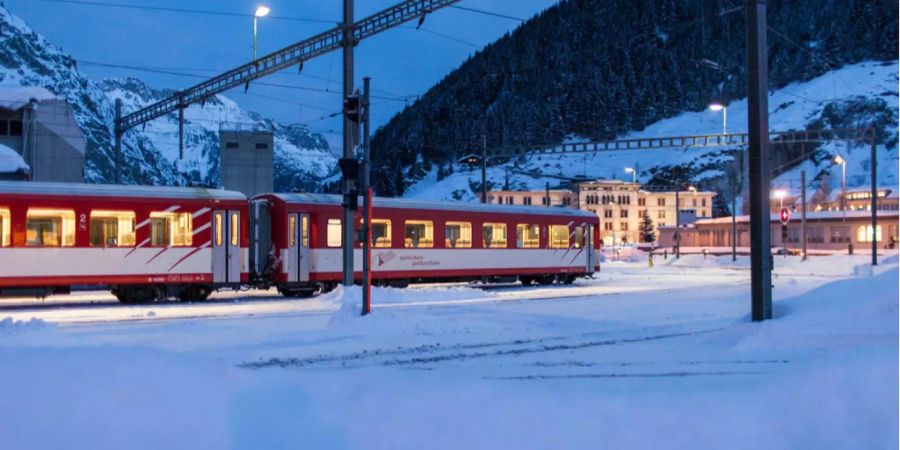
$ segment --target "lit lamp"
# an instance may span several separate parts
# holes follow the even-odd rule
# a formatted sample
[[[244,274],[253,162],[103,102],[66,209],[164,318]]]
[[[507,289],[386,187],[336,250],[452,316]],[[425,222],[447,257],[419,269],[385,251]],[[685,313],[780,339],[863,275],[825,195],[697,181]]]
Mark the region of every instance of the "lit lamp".
[[[846,163],[847,161],[839,155],[834,157],[834,163],[842,165],[842,178],[841,201],[841,210],[845,212],[843,212],[843,221],[846,217]]]
[[[784,199],[786,195],[786,191],[782,189],[781,189],[774,191],[774,195],[779,199],[779,209],[783,209],[783,199]]]
[[[723,135],[727,134],[727,107],[719,103],[713,103],[709,105],[709,109],[714,112],[723,111]]]
[[[257,38],[258,20],[260,17],[264,17],[268,15],[270,11],[270,8],[264,5],[260,5],[256,10],[253,17],[253,60],[255,61],[257,58]]]
[[[624,168],[625,173],[632,173],[633,183],[636,183],[636,171],[635,169],[630,167],[625,167],[627,168]]]

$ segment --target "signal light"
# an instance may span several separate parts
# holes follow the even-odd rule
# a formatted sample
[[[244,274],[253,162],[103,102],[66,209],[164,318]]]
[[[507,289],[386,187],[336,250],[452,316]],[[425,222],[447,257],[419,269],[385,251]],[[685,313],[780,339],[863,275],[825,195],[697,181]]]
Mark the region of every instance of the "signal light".
[[[790,211],[786,208],[782,208],[780,212],[780,219],[781,223],[786,225],[789,221],[790,219]]]
[[[358,123],[360,120],[360,97],[357,93],[349,96],[345,97],[344,102],[344,113],[348,119],[352,122]]]

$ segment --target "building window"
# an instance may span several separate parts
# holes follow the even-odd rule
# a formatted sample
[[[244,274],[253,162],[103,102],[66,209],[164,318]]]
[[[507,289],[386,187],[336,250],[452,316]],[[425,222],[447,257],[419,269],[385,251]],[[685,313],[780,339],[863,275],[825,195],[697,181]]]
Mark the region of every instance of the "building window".
[[[857,242],[872,242],[872,225],[865,225],[857,227]],[[882,239],[882,225],[877,225],[875,229],[875,241],[879,243]]]
[[[581,226],[576,226],[574,232],[574,248],[580,248],[584,247],[585,243],[585,227]]]
[[[341,219],[328,219],[327,223],[326,236],[326,245],[333,248],[342,246],[342,224]]]
[[[388,248],[392,246],[391,231],[391,221],[386,219],[371,219],[372,233],[372,246],[376,248]]]
[[[507,198],[507,204],[509,205],[513,205],[514,203],[514,197],[510,196],[508,197]]]
[[[658,210],[657,218],[660,219],[665,219],[666,217],[665,211],[663,210],[659,211]]]
[[[524,197],[523,200],[523,204],[528,205],[532,205],[532,198],[530,197]]]
[[[550,225],[550,248],[568,248],[569,242],[569,229],[567,225]]]
[[[611,231],[612,231],[613,227],[613,226],[612,222],[605,222],[604,225],[604,230]]]
[[[543,198],[542,196],[542,204],[546,206],[548,206],[548,197],[544,196]]]
[[[130,211],[104,211],[96,210],[90,212],[90,238],[92,246],[113,247],[127,247],[134,246],[135,242],[135,213]]]
[[[483,248],[505,248],[507,245],[507,235],[506,224],[498,223],[485,223],[483,226]]]
[[[539,248],[539,226],[535,224],[517,224],[517,248]]]
[[[646,206],[646,198],[638,198],[638,206]]]
[[[628,218],[628,210],[626,209],[621,209],[620,212],[620,218]]]
[[[75,246],[75,214],[73,210],[66,210],[35,208],[31,208],[27,211],[26,246],[37,246],[50,247]]]
[[[256,143],[255,145],[255,149],[260,150],[267,150],[269,147],[268,143]]]
[[[707,206],[706,198],[702,198],[704,199],[701,199],[701,204],[703,207]]]
[[[176,247],[191,246],[192,242],[192,215],[188,212],[181,213],[167,212],[151,212],[150,216],[151,236],[150,246],[167,246]],[[216,222],[217,232],[221,229],[221,222]],[[217,236],[220,245],[221,243],[221,237]]]
[[[0,207],[0,247],[5,247],[10,245],[11,238],[10,223],[10,218],[11,214],[9,209],[4,207]]]
[[[832,243],[848,243],[851,241],[850,226],[834,226],[830,228],[831,232],[830,241]]]
[[[612,218],[613,216],[613,211],[610,209],[605,209],[604,212],[604,218]]]
[[[470,222],[447,222],[445,225],[445,246],[448,248],[470,248],[472,245],[472,227]]]
[[[620,225],[620,230],[623,231],[628,231],[628,222],[621,222]]]
[[[657,206],[666,206],[666,203],[665,198],[658,198],[657,201]]]
[[[428,248],[433,247],[433,222],[429,221],[405,221],[405,235],[404,246],[408,248]]]
[[[238,149],[239,147],[239,146],[238,142],[227,142],[226,145],[226,149]]]

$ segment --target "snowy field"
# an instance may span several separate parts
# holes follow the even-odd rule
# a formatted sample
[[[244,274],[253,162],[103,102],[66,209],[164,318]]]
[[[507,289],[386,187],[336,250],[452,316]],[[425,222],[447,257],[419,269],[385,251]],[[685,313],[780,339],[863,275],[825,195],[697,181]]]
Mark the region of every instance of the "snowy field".
[[[749,322],[749,275],[747,258],[689,256],[657,261],[652,269],[639,255],[606,264],[595,279],[552,288],[502,286],[482,290],[462,285],[374,290],[376,309],[368,318],[357,317],[358,289],[339,290],[308,300],[284,300],[270,293],[220,293],[210,303],[117,306],[104,293],[80,293],[68,299],[54,297],[38,305],[6,300],[0,307],[0,367],[0,440],[3,448],[204,448],[415,449],[507,448],[864,449],[898,448],[898,256],[883,254],[879,267],[866,266],[869,256],[822,256],[801,263],[797,257],[776,258],[775,319],[761,324]]]

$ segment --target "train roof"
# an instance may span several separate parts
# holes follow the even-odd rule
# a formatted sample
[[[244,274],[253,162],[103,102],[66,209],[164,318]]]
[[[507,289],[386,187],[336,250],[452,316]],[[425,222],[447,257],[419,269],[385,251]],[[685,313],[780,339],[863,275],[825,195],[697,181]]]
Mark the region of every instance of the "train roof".
[[[466,202],[432,201],[399,198],[375,197],[373,201],[373,206],[377,207],[411,209],[457,211],[494,213],[550,215],[580,217],[597,217],[593,213],[576,209],[492,204],[487,204]],[[277,193],[260,195],[260,197],[273,196],[287,203],[300,203],[338,206],[342,204],[342,196],[338,195],[306,193]]]
[[[148,198],[214,200],[238,200],[245,201],[248,199],[241,192],[197,187],[178,187],[93,184],[14,181],[0,181],[0,194],[62,195],[63,196]]]

